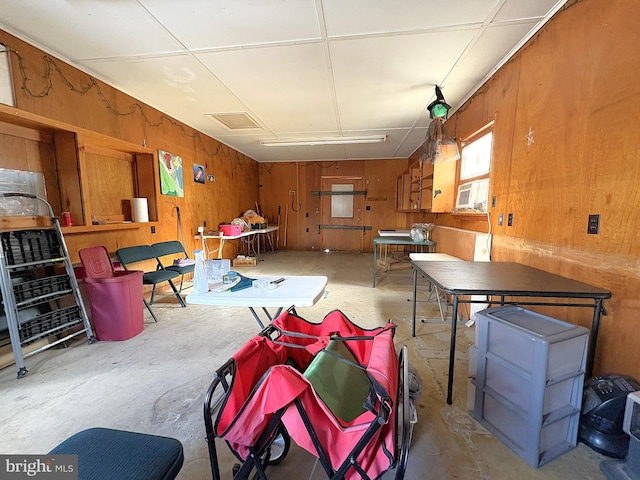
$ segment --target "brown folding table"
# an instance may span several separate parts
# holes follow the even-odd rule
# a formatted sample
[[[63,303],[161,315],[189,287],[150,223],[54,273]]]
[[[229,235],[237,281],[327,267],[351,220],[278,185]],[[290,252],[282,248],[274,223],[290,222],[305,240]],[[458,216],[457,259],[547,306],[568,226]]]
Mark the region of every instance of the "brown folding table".
[[[587,355],[586,376],[591,377],[601,313],[605,313],[603,306],[604,300],[611,297],[612,292],[528,266],[512,262],[432,261],[412,261],[413,275],[413,308],[412,335],[415,335],[417,284],[418,274],[422,275],[442,292],[452,297],[451,336],[448,380],[447,403],[452,404],[452,397],[458,305],[462,303],[509,304],[540,306],[588,307],[594,310]],[[478,300],[470,297],[475,295],[486,296],[486,300]],[[506,297],[517,298],[517,300],[507,300]],[[552,300],[564,298],[564,302]],[[495,301],[491,297],[500,297]],[[573,302],[566,300],[582,300]]]

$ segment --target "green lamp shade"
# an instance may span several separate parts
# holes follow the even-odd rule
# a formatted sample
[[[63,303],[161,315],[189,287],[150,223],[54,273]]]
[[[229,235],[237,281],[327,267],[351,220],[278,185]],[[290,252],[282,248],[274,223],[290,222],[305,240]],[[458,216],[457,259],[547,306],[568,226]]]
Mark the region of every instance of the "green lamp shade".
[[[431,113],[434,117],[438,118],[443,117],[447,114],[448,109],[445,105],[438,103],[432,107]]]

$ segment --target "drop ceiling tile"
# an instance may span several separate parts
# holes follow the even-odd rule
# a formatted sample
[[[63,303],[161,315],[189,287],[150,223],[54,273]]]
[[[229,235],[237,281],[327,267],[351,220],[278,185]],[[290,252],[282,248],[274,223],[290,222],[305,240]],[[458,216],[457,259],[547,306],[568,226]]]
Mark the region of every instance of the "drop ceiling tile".
[[[464,1],[438,0],[396,0],[392,2],[385,1],[353,0],[346,2],[342,0],[325,0],[323,3],[328,35],[332,37],[427,29],[448,26],[457,26],[475,23],[482,23],[489,14],[495,7],[496,0],[468,0]]]
[[[177,3],[167,0],[0,0],[0,28],[50,52],[184,123],[259,161],[336,160],[350,158],[407,158],[423,141],[430,119],[426,106],[435,98],[434,85],[441,85],[447,102],[457,108],[495,68],[548,9],[555,10],[567,0],[398,0],[390,3],[382,0],[265,0],[249,2],[238,0],[185,0]],[[382,133],[390,136],[385,144],[325,148],[269,149],[260,146],[261,139],[350,135],[364,135]],[[232,132],[210,118],[206,113],[249,113],[263,128],[257,136],[253,130]]]
[[[180,15],[175,14],[178,3],[171,1],[141,0],[143,5],[189,49],[207,49],[313,39],[320,39],[320,30],[314,0],[297,0],[288,2],[279,0],[240,1],[236,0],[180,0],[179,5]]]
[[[447,80],[447,91],[460,93],[454,97],[458,101],[463,100],[458,95],[469,91],[469,85],[481,86],[479,85],[506,56],[508,52],[495,47],[502,42],[508,48],[517,44],[535,25],[535,21],[521,23],[493,26],[484,30],[474,45],[472,50],[455,66]]]
[[[52,0],[23,0],[4,3],[0,17],[0,25],[3,17],[10,18],[13,30],[28,37],[71,60],[94,58],[159,54],[184,50],[137,2],[116,2]]]
[[[405,128],[413,126],[422,111],[434,97],[435,85],[441,83],[474,34],[473,30],[458,32],[425,33],[408,36],[397,36],[383,39],[376,37],[331,42],[331,54],[338,104],[342,126],[346,129]],[[447,98],[449,103],[456,100]]]
[[[394,153],[396,158],[408,158],[416,151],[418,147],[422,145],[426,139],[428,128],[414,128],[406,133],[402,141]],[[427,126],[432,119],[428,119]]]
[[[197,54],[197,58],[225,84],[229,85],[235,95],[243,100],[248,109],[270,130],[277,132],[307,132],[321,130],[337,130],[337,124],[334,112],[328,71],[322,44],[302,44],[296,45],[225,51]]]
[[[547,15],[548,12],[554,10],[564,4],[568,0],[536,0],[535,2],[530,0],[507,0],[495,17],[495,21],[499,21],[523,19],[534,19],[539,20]]]
[[[233,94],[191,55],[180,55],[176,56],[149,58],[137,60],[120,60],[92,62],[87,65],[100,76],[117,85],[125,92],[164,112],[168,112],[189,123],[183,116],[190,113],[203,116],[209,112],[228,111],[233,112],[242,111],[246,108]],[[210,119],[203,122],[211,125],[213,131],[214,124]],[[227,130],[220,126],[220,131]]]

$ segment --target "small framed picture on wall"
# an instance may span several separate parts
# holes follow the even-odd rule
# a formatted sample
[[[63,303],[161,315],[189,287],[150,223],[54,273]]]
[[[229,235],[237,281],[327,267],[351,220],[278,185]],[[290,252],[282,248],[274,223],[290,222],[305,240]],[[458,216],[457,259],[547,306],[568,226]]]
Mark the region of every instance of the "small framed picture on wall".
[[[194,182],[204,184],[206,176],[205,175],[205,170],[204,166],[198,164],[194,164],[193,167],[193,172]]]

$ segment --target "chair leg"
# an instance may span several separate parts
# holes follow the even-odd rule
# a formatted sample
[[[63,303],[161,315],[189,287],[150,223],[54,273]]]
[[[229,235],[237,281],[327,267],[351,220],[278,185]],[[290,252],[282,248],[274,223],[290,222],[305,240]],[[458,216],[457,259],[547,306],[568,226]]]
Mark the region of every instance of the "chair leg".
[[[156,322],[157,324],[157,319],[155,315],[151,309],[149,303],[143,298],[144,305],[145,305],[152,317],[155,323]]]
[[[186,307],[186,304],[184,300],[180,294],[178,290],[172,281],[173,280],[168,280],[168,282],[172,289],[175,295],[180,303],[182,307]]]
[[[154,283],[152,287],[151,295],[149,303],[151,306],[154,302],[155,292],[156,285]]]
[[[186,289],[193,287],[193,281],[189,282],[188,280],[186,286],[183,286],[184,280],[184,273],[181,278],[181,282],[180,284],[179,291],[181,294],[183,290]]]

